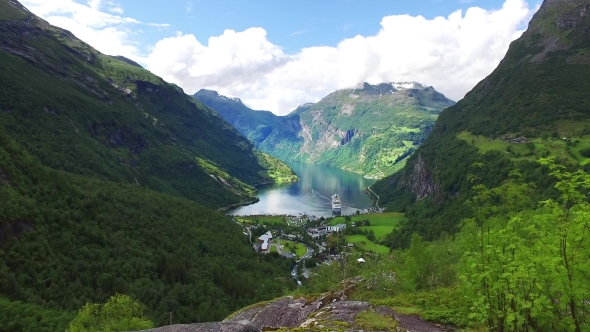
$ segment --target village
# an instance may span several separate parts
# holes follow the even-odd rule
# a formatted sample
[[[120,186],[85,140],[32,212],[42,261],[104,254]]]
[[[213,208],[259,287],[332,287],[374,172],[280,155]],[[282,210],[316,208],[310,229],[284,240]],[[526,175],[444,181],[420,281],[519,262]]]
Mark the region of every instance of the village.
[[[323,217],[309,216],[305,214],[300,214],[296,216],[276,215],[233,216],[234,221],[243,227],[243,232],[248,238],[254,250],[263,254],[277,254],[294,260],[294,266],[291,275],[300,285],[302,280],[306,280],[313,276],[313,267],[323,264],[330,264],[340,259],[346,254],[354,254],[357,263],[362,265],[365,261],[365,256],[375,253],[389,253],[389,248],[383,245],[386,235],[390,233],[404,217],[402,213],[369,213],[375,211],[367,210],[357,210],[354,215]]]

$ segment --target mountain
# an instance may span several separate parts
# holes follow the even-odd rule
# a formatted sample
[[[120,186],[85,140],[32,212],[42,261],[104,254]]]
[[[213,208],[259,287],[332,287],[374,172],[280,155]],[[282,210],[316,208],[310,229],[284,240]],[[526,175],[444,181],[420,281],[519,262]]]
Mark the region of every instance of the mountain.
[[[256,254],[240,225],[212,209],[253,199],[255,192],[254,185],[292,174],[287,166],[254,149],[253,145],[218,115],[173,85],[129,62],[101,54],[66,31],[52,26],[32,14],[15,0],[0,0],[0,308],[0,331],[64,331],[75,312],[89,302],[102,303],[116,293],[128,294],[145,304],[147,315],[160,326],[167,323],[172,311],[175,322],[188,323],[221,319],[234,310],[257,301],[274,298],[295,284],[287,275],[294,263],[273,253],[264,256]]]
[[[277,116],[267,111],[253,111],[237,99],[222,96],[213,91],[202,90],[193,95],[199,100],[216,111],[242,133],[252,141],[257,148],[282,160],[308,162],[341,168],[372,177],[382,177],[392,173],[401,167],[407,158],[428,135],[439,112],[454,103],[432,88],[413,82],[385,83],[377,85],[365,83],[355,88],[339,90],[330,94],[317,103],[304,104],[287,116]]]
[[[413,155],[401,172],[381,180],[372,187],[380,197],[380,202],[391,209],[407,211],[408,222],[391,238],[391,245],[407,245],[411,234],[416,232],[431,240],[444,232],[455,232],[460,220],[470,215],[469,209],[462,203],[472,195],[471,187],[478,183],[494,188],[507,178],[512,170],[519,169],[525,182],[536,183],[538,200],[557,195],[547,169],[536,163],[537,158],[554,156],[559,163],[572,167],[590,156],[590,99],[588,93],[590,86],[590,6],[587,1],[571,0],[546,0],[532,19],[523,35],[512,43],[505,57],[491,74],[475,86],[461,101],[441,113],[430,136]],[[478,177],[475,183],[466,178],[469,173]]]
[[[52,168],[111,181],[136,184],[162,192],[187,198],[212,207],[217,207],[253,200],[255,195],[254,185],[271,181],[255,153],[252,144],[214,112],[183,92],[179,87],[169,84],[128,59],[103,55],[68,32],[52,26],[31,14],[16,2],[4,0],[0,2],[0,63],[0,123],[13,139],[44,164]]]

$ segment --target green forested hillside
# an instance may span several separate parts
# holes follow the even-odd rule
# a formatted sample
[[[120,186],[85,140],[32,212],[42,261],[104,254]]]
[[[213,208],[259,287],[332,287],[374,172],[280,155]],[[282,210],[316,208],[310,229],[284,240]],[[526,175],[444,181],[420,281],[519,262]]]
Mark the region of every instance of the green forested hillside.
[[[217,114],[172,85],[130,62],[101,54],[66,31],[52,27],[23,8],[17,1],[0,0],[0,331],[63,331],[78,309],[88,302],[103,303],[115,293],[127,294],[146,305],[148,317],[158,325],[166,324],[172,311],[175,322],[186,323],[221,319],[234,310],[250,303],[278,296],[294,284],[287,274],[293,263],[275,254],[261,256],[255,253],[241,227],[212,209],[254,198],[256,184],[271,181],[277,169],[286,174],[285,165],[262,155],[243,137]]]
[[[224,216],[188,200],[158,193],[135,185],[109,182],[52,170],[41,165],[0,130],[0,250],[0,294],[14,301],[22,301],[59,312],[70,312],[78,309],[87,302],[104,302],[115,293],[130,294],[148,306],[148,315],[158,325],[166,323],[170,311],[174,312],[175,321],[187,323],[222,319],[231,311],[253,302],[277,296],[293,282],[287,277],[292,262],[274,255],[259,256],[253,251],[240,227]],[[26,317],[15,316],[23,325]]]
[[[557,192],[550,186],[553,182],[547,175],[549,170],[532,161],[540,157],[555,156],[559,163],[573,167],[585,158],[590,140],[590,100],[588,93],[590,86],[590,37],[587,33],[590,18],[582,14],[587,6],[584,1],[570,0],[561,5],[554,1],[545,1],[530,23],[527,31],[512,44],[498,68],[482,81],[459,102],[441,113],[430,136],[411,158],[403,171],[377,183],[372,187],[389,209],[405,210],[408,221],[390,240],[391,245],[407,245],[411,233],[417,232],[429,239],[435,238],[444,232],[455,232],[460,219],[470,214],[464,203],[473,193],[469,174],[476,175],[479,181],[489,187],[497,186],[505,180],[512,169],[520,169],[525,180],[535,184],[537,189],[531,194],[539,200],[555,196]]]
[[[12,16],[6,16],[0,23],[0,123],[15,140],[47,166],[74,173],[117,182],[136,184],[162,192],[188,198],[207,205],[218,207],[252,199],[253,185],[268,181],[260,175],[266,169],[259,165],[251,144],[217,114],[183,93],[181,89],[129,62],[101,54],[66,31],[51,26],[7,1],[2,0],[3,11],[24,15],[24,19],[11,20]],[[236,181],[223,181],[200,167],[197,159],[205,160]]]
[[[473,196],[467,201],[472,217],[462,220],[458,233],[453,236],[444,236],[434,241],[425,241],[417,234],[411,234],[408,249],[395,249],[384,255],[369,255],[355,247],[341,249],[347,252],[339,262],[313,269],[314,277],[295,291],[300,294],[315,294],[330,290],[341,290],[347,284],[355,284],[346,295],[348,299],[369,301],[373,304],[388,306],[397,312],[396,318],[402,314],[420,315],[425,320],[452,325],[462,331],[588,331],[590,307],[587,299],[590,295],[589,273],[590,269],[590,206],[589,202],[590,174],[578,168],[569,172],[563,165],[555,164],[555,157],[539,160],[550,172],[546,176],[554,182],[555,198],[536,202],[532,195],[537,189],[533,184],[527,183],[518,171],[512,171],[502,185],[489,187],[472,178]],[[358,264],[356,258],[365,258],[365,264]],[[427,328],[418,330],[439,330]]]
[[[379,178],[394,172],[402,167],[406,159],[428,135],[439,112],[454,103],[430,87],[415,83],[387,83],[372,85],[365,83],[357,88],[340,90],[330,94],[317,103],[303,105],[289,115],[280,117],[266,111],[255,111],[248,108],[238,99],[224,97],[213,91],[202,90],[193,95],[198,99],[215,110],[247,137],[260,149],[282,160],[311,162],[345,169],[368,176]]]

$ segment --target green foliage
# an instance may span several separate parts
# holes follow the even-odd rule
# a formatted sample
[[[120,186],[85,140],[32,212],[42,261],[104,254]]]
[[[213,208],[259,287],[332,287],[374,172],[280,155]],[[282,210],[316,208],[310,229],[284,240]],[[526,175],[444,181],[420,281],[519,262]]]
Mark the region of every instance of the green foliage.
[[[393,317],[389,316],[385,316],[378,313],[374,311],[367,310],[358,314],[355,320],[358,325],[363,329],[369,330],[386,331],[390,331],[394,332],[397,331],[397,321]]]
[[[212,207],[218,207],[254,200],[252,186],[268,181],[265,168],[260,165],[251,144],[217,114],[200,103],[146,70],[115,58],[101,54],[66,31],[52,27],[33,17],[30,21],[0,22],[0,36],[6,46],[0,54],[0,125],[4,127],[10,136],[46,166],[68,172],[121,183],[136,184],[165,193],[187,198]],[[232,179],[231,183],[241,183],[245,185],[227,186],[213,178],[196,162],[197,158],[217,167]],[[2,0],[3,6],[13,6]]]
[[[374,305],[383,305],[388,306],[401,313],[408,314],[416,314],[427,320],[435,322],[454,325],[460,327],[475,327],[480,325],[469,317],[470,312],[470,308],[464,296],[460,293],[456,287],[440,287],[435,289],[412,292],[402,292],[392,296],[391,294],[386,297],[373,299],[369,301]]]
[[[146,305],[148,317],[158,325],[165,324],[172,310],[176,323],[190,323],[223,319],[228,313],[247,304],[275,297],[294,284],[287,276],[293,262],[272,254],[260,256],[253,251],[241,228],[228,218],[189,200],[159,193],[137,186],[104,181],[53,170],[44,167],[0,130],[0,202],[0,292],[11,299],[38,305],[56,311],[74,311],[87,302],[103,303],[115,293],[129,294]],[[13,316],[17,320],[29,321],[21,316]]]
[[[350,219],[353,223],[366,221],[369,223],[363,223],[363,225],[370,226],[388,226],[395,227],[401,222],[405,220],[404,214],[399,212],[383,212],[385,213],[380,213],[357,215],[350,217]],[[328,224],[331,225],[335,225],[345,223],[345,217],[340,216],[332,219]]]
[[[499,331],[511,330],[518,331],[531,329],[540,330],[559,330],[582,331],[587,324],[587,318],[590,309],[586,300],[590,294],[588,279],[590,273],[589,236],[590,205],[587,199],[587,194],[590,187],[590,175],[582,170],[568,172],[563,166],[554,164],[552,159],[540,160],[551,169],[551,175],[557,178],[556,188],[560,193],[559,199],[542,201],[536,210],[523,210],[528,203],[527,186],[519,182],[503,185],[510,188],[508,192],[517,193],[506,200],[513,202],[512,207],[506,210],[505,202],[496,200],[497,192],[478,185],[478,195],[474,197],[475,217],[465,223],[460,238],[465,246],[465,252],[460,266],[462,291],[470,298],[472,306],[471,319],[487,324],[489,328]]]
[[[389,252],[389,248],[385,246],[375,243],[376,239],[371,240],[365,235],[347,235],[346,238],[346,242],[353,243],[356,248],[364,250],[379,253],[385,253]]]
[[[590,158],[590,147],[582,149],[579,151],[582,156],[586,158]]]
[[[118,294],[113,296],[103,305],[89,303],[79,310],[77,316],[70,324],[66,332],[102,332],[138,330],[148,329],[154,327],[153,323],[144,316],[144,307],[140,302],[136,301],[125,295]]]
[[[258,150],[253,150],[256,156],[259,164],[267,170],[262,173],[270,182],[276,183],[291,182],[295,182],[299,180],[297,176],[290,167],[280,160],[269,155],[263,152]]]
[[[0,332],[44,332],[65,331],[69,323],[75,316],[75,312],[69,312],[57,310],[50,310],[38,305],[28,303],[24,303],[20,301],[11,301],[0,296]]]

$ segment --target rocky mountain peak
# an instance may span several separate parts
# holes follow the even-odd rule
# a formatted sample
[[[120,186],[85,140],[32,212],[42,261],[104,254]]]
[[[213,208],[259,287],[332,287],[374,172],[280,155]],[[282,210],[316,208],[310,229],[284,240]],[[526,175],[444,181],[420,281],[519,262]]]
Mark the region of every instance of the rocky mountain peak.
[[[223,101],[227,101],[234,102],[239,104],[244,105],[240,98],[238,98],[228,97],[220,94],[216,91],[214,90],[202,89],[197,92],[194,96],[198,98],[200,97],[211,98],[215,98]]]

